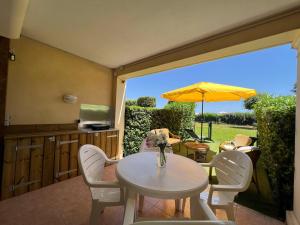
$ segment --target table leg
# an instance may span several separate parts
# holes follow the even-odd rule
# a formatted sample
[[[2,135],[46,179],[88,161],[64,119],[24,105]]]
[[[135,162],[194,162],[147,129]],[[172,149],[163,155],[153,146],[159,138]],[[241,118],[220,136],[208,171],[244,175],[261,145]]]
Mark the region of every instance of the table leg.
[[[127,195],[127,199],[125,207],[124,218],[123,225],[129,225],[133,223],[134,222],[135,214],[135,207],[137,195],[136,193],[130,190],[126,190],[128,191]]]
[[[207,219],[207,216],[204,210],[201,206],[200,201],[200,193],[199,195],[193,196],[190,199],[190,205],[191,219],[194,220],[203,220]]]

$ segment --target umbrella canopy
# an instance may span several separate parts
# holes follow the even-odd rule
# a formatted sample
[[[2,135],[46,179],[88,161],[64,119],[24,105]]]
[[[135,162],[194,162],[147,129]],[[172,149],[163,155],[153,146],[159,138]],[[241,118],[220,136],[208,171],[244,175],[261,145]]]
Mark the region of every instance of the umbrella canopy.
[[[202,108],[201,112],[202,116],[201,123],[201,143],[203,139],[203,101],[208,102],[231,101],[238,101],[242,99],[246,99],[256,95],[256,91],[253,89],[244,88],[240,87],[220,84],[205,82],[201,82],[192,85],[167,92],[162,94],[162,97],[167,99],[171,101],[182,102],[202,102]]]
[[[204,101],[207,102],[230,101],[238,101],[242,99],[246,99],[252,96],[256,96],[256,91],[253,89],[244,88],[240,87],[220,84],[205,82],[201,82],[195,84],[164,93],[163,92],[162,97],[167,99],[171,101],[182,102],[200,102]]]

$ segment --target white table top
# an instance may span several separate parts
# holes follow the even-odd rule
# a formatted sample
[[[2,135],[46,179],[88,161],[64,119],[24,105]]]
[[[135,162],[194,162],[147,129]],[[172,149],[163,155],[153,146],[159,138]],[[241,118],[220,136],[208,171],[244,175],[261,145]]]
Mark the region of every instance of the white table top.
[[[166,168],[159,168],[156,163],[157,157],[157,153],[153,152],[143,152],[128,156],[118,162],[116,173],[120,183],[125,186],[138,193],[148,196],[160,198],[178,199],[197,195],[207,187],[208,183],[208,175],[201,165],[192,160],[182,156],[174,154],[166,154],[167,160]]]

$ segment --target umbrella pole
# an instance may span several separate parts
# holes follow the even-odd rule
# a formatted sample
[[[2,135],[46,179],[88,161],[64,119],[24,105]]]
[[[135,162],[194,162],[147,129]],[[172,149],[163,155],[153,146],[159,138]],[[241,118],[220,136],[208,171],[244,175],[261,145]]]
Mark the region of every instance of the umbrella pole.
[[[201,144],[203,141],[203,122],[204,120],[203,115],[204,117],[203,112],[203,106],[204,98],[203,100],[204,95],[202,92],[202,105],[201,109],[202,107],[201,112]]]

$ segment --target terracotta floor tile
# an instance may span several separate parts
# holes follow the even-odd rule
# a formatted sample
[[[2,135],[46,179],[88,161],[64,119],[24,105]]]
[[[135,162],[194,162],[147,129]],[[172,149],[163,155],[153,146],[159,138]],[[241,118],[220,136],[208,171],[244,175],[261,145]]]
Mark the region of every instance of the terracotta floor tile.
[[[85,185],[81,176],[54,184],[38,190],[9,199],[0,202],[0,224],[3,225],[88,225],[91,206],[91,200],[89,188]],[[145,197],[144,208],[142,212],[137,214],[139,218],[168,218],[172,217],[179,218],[190,218],[189,198],[183,213],[175,213],[175,204],[174,200],[161,200],[149,197]],[[236,212],[236,220],[238,225],[284,225],[281,222],[263,215],[255,211],[239,205],[238,204]],[[124,210],[123,206],[105,208],[104,213],[99,216],[99,225],[122,225]],[[115,166],[110,166],[105,169],[104,177],[107,180],[115,179]],[[222,211],[217,209],[217,217],[220,219],[226,219],[226,214]]]

